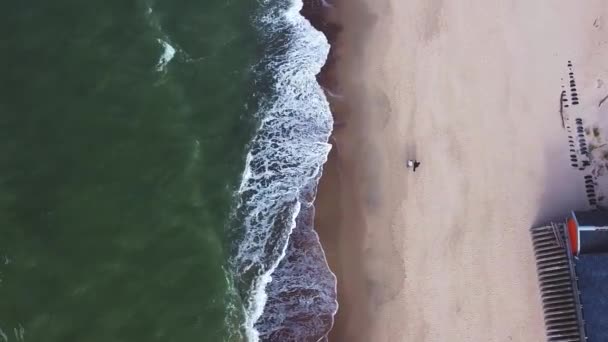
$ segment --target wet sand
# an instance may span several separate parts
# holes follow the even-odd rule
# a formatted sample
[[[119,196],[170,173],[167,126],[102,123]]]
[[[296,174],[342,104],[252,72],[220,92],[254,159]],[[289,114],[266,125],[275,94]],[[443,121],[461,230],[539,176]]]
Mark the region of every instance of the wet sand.
[[[562,84],[568,86],[568,60],[576,71],[580,104],[565,109],[565,125],[573,125],[576,117],[584,116],[593,123],[604,110],[597,105],[608,92],[608,8],[603,1],[543,1],[356,0],[336,3],[329,16],[342,27],[333,46],[335,61],[328,75],[332,107],[337,123],[332,140],[334,146],[322,178],[316,204],[316,226],[332,269],[337,274],[340,308],[329,340],[351,342],[392,341],[543,341],[544,329],[537,280],[528,228],[565,215],[572,209],[591,209],[583,189],[583,175],[596,170],[579,170],[570,164],[568,137],[558,110]],[[422,163],[416,174],[405,168],[407,158],[416,158]]]

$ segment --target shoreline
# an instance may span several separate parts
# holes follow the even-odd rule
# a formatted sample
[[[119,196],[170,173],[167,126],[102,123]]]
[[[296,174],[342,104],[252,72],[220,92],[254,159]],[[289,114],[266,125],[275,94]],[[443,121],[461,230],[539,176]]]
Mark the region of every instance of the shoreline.
[[[319,217],[324,215],[326,209],[338,213],[338,209],[326,203],[325,205],[319,203],[324,202],[326,189],[329,184],[336,184],[336,179],[331,175],[335,167],[334,163],[335,147],[332,141],[337,127],[340,127],[339,97],[334,96],[338,85],[336,74],[336,69],[338,61],[337,50],[338,39],[342,30],[340,22],[336,20],[335,15],[339,0],[331,1],[331,7],[324,6],[326,0],[304,0],[300,14],[309,21],[314,28],[324,34],[330,46],[329,52],[325,63],[316,77],[318,83],[324,91],[329,105],[334,122],[334,126],[328,142],[333,146],[323,167],[321,176],[317,182],[315,199],[312,204],[313,208],[312,226],[318,237],[327,265],[336,278],[337,310],[332,317],[330,328],[322,340],[327,342],[341,340],[334,335],[336,324],[340,324],[339,318],[342,308],[340,298],[340,280],[336,269],[337,261],[334,253],[335,249],[328,246],[328,238],[327,233],[331,233],[334,229],[325,225],[322,220],[319,226]]]
[[[324,338],[332,324],[337,307],[335,277],[328,267],[319,239],[311,225],[314,212],[312,204],[321,169],[331,148],[328,143],[333,121],[329,106],[316,77],[325,63],[330,47],[324,35],[313,27],[301,13],[305,1],[295,0],[287,8],[278,3],[266,3],[254,20],[260,33],[259,40],[264,43],[264,58],[257,64],[262,80],[270,76],[269,84],[274,84],[271,97],[263,97],[257,107],[258,114],[262,121],[250,143],[238,192],[239,199],[234,214],[239,224],[244,226],[243,233],[238,238],[237,249],[229,263],[234,266],[236,280],[247,287],[242,290],[247,296],[244,311],[243,333],[249,341],[281,341],[287,339],[315,340]]]
[[[351,45],[344,36],[349,34],[344,31],[344,10],[343,3],[338,0],[331,2],[331,7],[321,6],[313,0],[305,2],[305,6],[301,12],[304,17],[310,21],[313,27],[325,34],[331,47],[327,60],[316,80],[325,91],[334,121],[334,127],[329,142],[332,146],[319,181],[315,202],[314,227],[323,248],[328,265],[337,278],[338,310],[334,317],[333,325],[328,336],[328,341],[355,341],[354,337],[347,333],[354,321],[358,327],[356,337],[362,341],[368,341],[368,336],[364,333],[372,311],[366,300],[354,300],[352,293],[360,293],[366,290],[361,286],[366,282],[364,274],[353,282],[353,273],[342,269],[344,266],[349,267],[354,263],[342,264],[342,247],[338,241],[342,232],[338,226],[338,222],[342,221],[343,199],[342,177],[346,176],[340,169],[338,140],[349,127],[348,121],[351,114],[350,103],[345,100],[348,90],[340,76],[340,69],[346,61],[344,55]],[[364,240],[363,231],[349,233],[350,246],[361,246]],[[349,258],[356,258],[355,265],[363,262],[364,255],[358,251],[346,251]],[[359,10],[358,5],[351,2],[347,7],[351,13]],[[348,282],[344,281],[343,274],[348,274]],[[347,196],[356,201],[357,196]],[[354,288],[345,285],[349,283],[355,285]],[[347,208],[357,204],[349,203]]]

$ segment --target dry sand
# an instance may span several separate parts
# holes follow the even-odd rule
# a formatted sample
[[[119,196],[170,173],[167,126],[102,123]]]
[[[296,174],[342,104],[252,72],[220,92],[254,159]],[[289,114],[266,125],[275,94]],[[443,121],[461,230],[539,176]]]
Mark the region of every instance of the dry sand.
[[[590,209],[583,188],[583,175],[590,173],[570,167],[567,132],[563,129],[559,112],[561,85],[569,87],[567,61],[572,60],[581,104],[565,109],[566,124],[574,126],[574,117],[584,117],[590,125],[600,122],[598,115],[608,116],[608,102],[598,109],[598,102],[608,94],[608,7],[607,1],[471,0],[342,0],[332,12],[344,27],[335,46],[338,61],[334,70],[339,85],[332,91],[343,97],[331,100],[339,127],[334,131],[334,148],[324,172],[317,201],[316,223],[332,269],[338,274],[340,308],[330,342],[439,341],[544,341],[544,329],[537,280],[528,230],[532,225],[564,216],[571,209]],[[406,170],[404,160],[414,157],[423,163],[416,173]],[[598,173],[599,160],[593,166]]]

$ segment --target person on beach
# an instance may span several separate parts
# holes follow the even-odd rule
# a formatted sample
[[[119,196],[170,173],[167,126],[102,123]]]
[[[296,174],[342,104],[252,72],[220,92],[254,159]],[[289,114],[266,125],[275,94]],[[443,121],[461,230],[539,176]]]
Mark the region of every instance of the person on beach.
[[[414,173],[418,167],[419,167],[421,163],[419,161],[415,160],[408,160],[406,165],[408,169],[409,168],[413,168],[412,169]]]

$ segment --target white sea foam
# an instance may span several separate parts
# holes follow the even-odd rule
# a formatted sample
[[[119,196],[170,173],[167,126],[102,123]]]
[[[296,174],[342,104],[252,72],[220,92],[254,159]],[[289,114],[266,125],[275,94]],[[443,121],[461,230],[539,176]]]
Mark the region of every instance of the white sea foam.
[[[315,77],[325,63],[330,46],[322,33],[314,29],[300,13],[303,4],[301,0],[295,0],[288,9],[271,8],[259,18],[258,22],[272,44],[283,41],[282,46],[274,46],[278,52],[270,55],[263,61],[266,72],[272,73],[273,83],[272,95],[262,103],[258,114],[261,122],[246,159],[246,163],[238,193],[237,215],[241,219],[244,229],[233,264],[238,278],[251,282],[248,302],[245,311],[245,332],[249,342],[258,342],[260,334],[255,328],[264,312],[268,299],[267,290],[278,267],[282,265],[280,282],[285,280],[286,284],[273,287],[280,290],[295,285],[314,287],[317,280],[309,273],[298,280],[290,275],[292,265],[281,264],[286,255],[289,242],[306,196],[313,192],[331,147],[327,142],[333,125],[333,121],[327,100]],[[333,301],[328,309],[333,316],[337,307],[335,299],[323,294],[323,301]],[[323,284],[331,291],[330,296],[335,293],[335,278],[332,274],[328,284]],[[321,260],[329,273],[326,261],[321,249]],[[279,318],[273,317],[265,321],[276,323]],[[319,250],[318,238],[315,233],[316,244]],[[305,252],[295,257],[306,257]]]
[[[267,271],[265,272],[257,279],[249,299],[248,311],[245,323],[247,337],[249,341],[259,341],[259,333],[254,327],[254,325],[258,320],[262,314],[268,297],[266,290],[267,285],[272,281],[272,275],[281,261],[286,256],[287,243],[283,247],[279,256]],[[291,235],[296,225],[296,219],[300,211],[300,202],[297,202],[295,209],[292,215],[292,219],[289,228],[288,235]]]
[[[334,7],[333,4],[332,4],[329,2],[325,0],[321,0],[322,7],[323,6],[328,8],[332,8]]]
[[[330,97],[339,99],[343,99],[343,95],[335,93],[334,93],[328,89],[327,88],[323,88],[324,90]]]
[[[269,283],[266,289],[269,295],[263,315],[256,323],[256,327],[266,340],[281,342],[299,340],[312,340],[325,341],[327,332],[332,328],[338,307],[336,300],[336,277],[329,269],[326,258],[318,237],[312,226],[312,220],[314,216],[314,189],[317,185],[316,180],[308,186],[307,196],[303,200],[296,227],[291,233],[285,256],[273,273],[273,281]]]
[[[156,39],[158,43],[162,46],[163,50],[161,55],[156,65],[156,70],[162,72],[166,71],[166,68],[170,61],[174,58],[177,51],[181,54],[183,53],[178,46],[177,49],[170,44],[171,40],[169,36],[163,31],[159,17],[155,13],[152,7],[152,3],[150,1],[146,10],[145,15],[149,24],[157,33],[160,38]]]
[[[23,326],[19,323],[19,327],[17,328],[13,328],[14,333],[16,341],[24,341],[25,330]]]
[[[163,48],[163,52],[159,59],[159,60],[156,67],[158,71],[164,71],[168,63],[172,60],[174,56],[176,51],[169,43],[164,40],[160,39],[156,40],[161,44]]]

